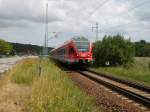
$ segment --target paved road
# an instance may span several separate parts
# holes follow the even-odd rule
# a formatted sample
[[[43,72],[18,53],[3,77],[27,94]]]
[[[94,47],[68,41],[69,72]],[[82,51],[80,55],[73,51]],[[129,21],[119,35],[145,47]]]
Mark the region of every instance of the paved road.
[[[15,57],[11,58],[4,58],[0,59],[0,74],[1,74],[12,68],[13,66],[14,65],[19,61],[26,58],[33,58],[31,57]],[[35,58],[35,57],[34,56],[34,58]]]

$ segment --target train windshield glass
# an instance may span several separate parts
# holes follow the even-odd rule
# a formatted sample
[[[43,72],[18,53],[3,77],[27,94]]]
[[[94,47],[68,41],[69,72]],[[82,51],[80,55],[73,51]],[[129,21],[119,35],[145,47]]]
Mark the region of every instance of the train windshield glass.
[[[88,52],[89,50],[89,41],[87,39],[83,38],[79,38],[75,40],[75,43],[78,51],[81,52]]]

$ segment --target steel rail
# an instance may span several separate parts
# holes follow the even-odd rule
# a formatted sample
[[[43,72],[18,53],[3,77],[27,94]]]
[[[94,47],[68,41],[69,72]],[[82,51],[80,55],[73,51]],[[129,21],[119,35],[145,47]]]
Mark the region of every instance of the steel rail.
[[[97,77],[101,77],[103,76],[99,76],[96,74],[92,73],[93,74],[94,75],[90,75],[86,73],[84,73],[84,71],[76,71],[79,73],[95,81],[96,82],[101,84],[119,93],[129,98],[130,99],[134,100],[134,101],[138,102],[146,107],[150,108],[150,99],[146,97],[139,94],[135,93],[134,92],[118,86],[106,81],[102,80],[99,78]],[[92,72],[87,71],[85,71],[88,72],[90,73]]]
[[[131,87],[138,88],[136,89],[143,90],[145,92],[150,93],[150,86],[147,86],[143,84],[131,81],[121,78],[119,78],[115,76],[108,75],[103,73],[99,73],[92,70],[86,69],[86,71],[90,72],[103,77],[116,81],[120,83],[125,84]]]

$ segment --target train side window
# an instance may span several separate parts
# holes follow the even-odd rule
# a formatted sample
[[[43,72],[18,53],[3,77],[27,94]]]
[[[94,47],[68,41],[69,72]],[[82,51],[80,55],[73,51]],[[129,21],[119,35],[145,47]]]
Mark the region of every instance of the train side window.
[[[73,48],[70,48],[69,52],[70,54],[74,54],[75,52]]]

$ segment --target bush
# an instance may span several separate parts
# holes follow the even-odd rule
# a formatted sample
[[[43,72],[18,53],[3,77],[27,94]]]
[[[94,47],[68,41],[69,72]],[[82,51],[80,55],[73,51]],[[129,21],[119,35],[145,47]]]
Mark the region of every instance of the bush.
[[[0,39],[0,55],[8,55],[11,51],[13,48],[13,46],[9,44],[9,43],[5,41]]]
[[[93,52],[95,59],[95,64],[99,66],[100,64],[100,66],[104,66],[108,65],[111,66],[124,65],[128,65],[128,64],[133,62],[133,57],[135,56],[135,52],[133,44],[130,42],[131,41],[126,39],[122,36],[120,35],[117,35],[113,36],[106,36],[101,40],[103,41],[99,41],[95,43],[94,48],[94,52]]]

